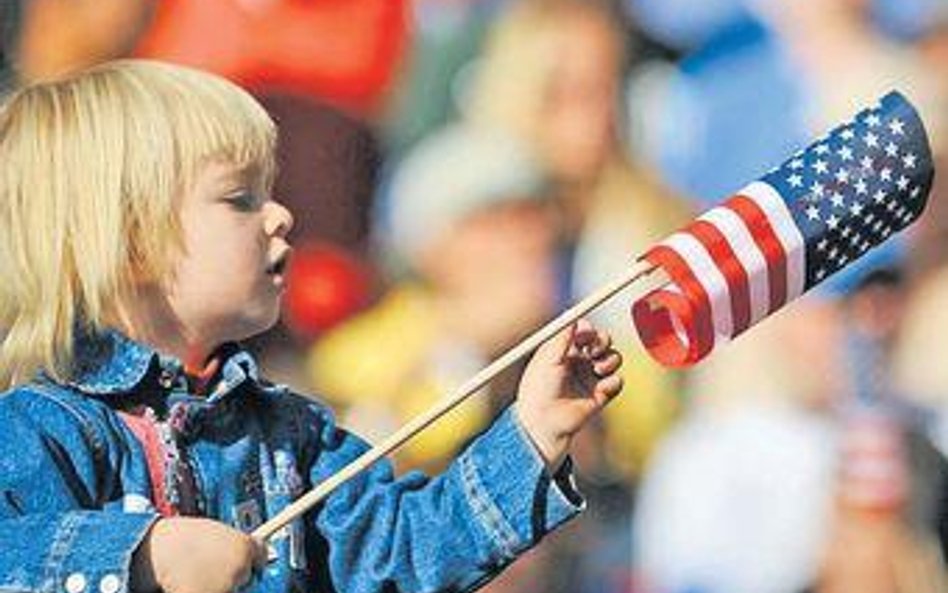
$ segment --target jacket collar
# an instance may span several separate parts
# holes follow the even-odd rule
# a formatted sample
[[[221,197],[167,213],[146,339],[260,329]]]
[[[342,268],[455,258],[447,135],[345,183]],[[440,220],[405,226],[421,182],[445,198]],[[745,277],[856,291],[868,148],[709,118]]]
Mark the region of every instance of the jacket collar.
[[[131,339],[119,332],[111,329],[94,332],[89,331],[77,332],[73,357],[73,367],[65,383],[84,393],[99,395],[110,395],[131,392],[144,381],[155,381],[159,387],[168,389],[175,385],[186,384],[183,364],[175,357],[164,355],[145,345]],[[223,358],[220,371],[220,381],[216,393],[229,391],[246,379],[259,380],[258,367],[252,356],[235,344],[227,344],[217,352]]]
[[[159,354],[145,345],[136,342],[114,330],[103,331],[78,331],[74,343],[72,368],[66,383],[72,387],[86,393],[103,395],[130,391],[141,382],[158,361]]]

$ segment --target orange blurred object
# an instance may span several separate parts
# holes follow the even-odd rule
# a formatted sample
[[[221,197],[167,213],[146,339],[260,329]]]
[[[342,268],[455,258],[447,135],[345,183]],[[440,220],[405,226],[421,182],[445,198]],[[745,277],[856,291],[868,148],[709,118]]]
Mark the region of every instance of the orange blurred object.
[[[314,242],[297,249],[290,262],[287,291],[284,302],[284,321],[288,329],[295,335],[305,340],[311,340],[363,308],[369,301],[373,276],[367,266],[354,256],[343,250],[326,242]]]
[[[377,110],[407,43],[408,0],[162,0],[157,6],[153,23],[135,50],[139,56],[163,59],[216,72],[254,90],[283,92],[318,98],[356,115],[372,116]]]

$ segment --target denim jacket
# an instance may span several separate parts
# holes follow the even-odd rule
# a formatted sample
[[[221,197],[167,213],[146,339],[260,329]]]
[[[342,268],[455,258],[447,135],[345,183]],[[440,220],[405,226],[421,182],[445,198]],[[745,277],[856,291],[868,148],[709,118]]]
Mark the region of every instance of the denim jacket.
[[[206,396],[195,395],[179,361],[159,354],[115,332],[78,339],[73,373],[62,383],[43,376],[0,397],[0,592],[126,593],[131,556],[153,522],[162,515],[188,514],[208,516],[248,532],[368,449],[365,442],[338,427],[326,406],[261,379],[252,356],[236,347],[229,348]],[[584,504],[574,489],[568,468],[552,478],[526,435],[508,410],[440,475],[430,478],[413,471],[396,479],[387,461],[376,463],[270,539],[271,561],[247,588],[254,591],[340,592],[470,590],[486,581],[556,526],[576,514]]]

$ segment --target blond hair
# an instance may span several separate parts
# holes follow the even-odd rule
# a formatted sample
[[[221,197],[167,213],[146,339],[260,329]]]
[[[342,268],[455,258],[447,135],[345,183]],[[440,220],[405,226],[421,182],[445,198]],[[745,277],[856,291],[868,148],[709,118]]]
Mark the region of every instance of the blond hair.
[[[59,378],[67,377],[71,366],[74,332],[101,329],[119,323],[122,303],[133,297],[136,286],[165,278],[182,246],[177,207],[179,197],[207,162],[221,160],[246,168],[269,187],[273,174],[274,125],[262,107],[243,90],[219,77],[183,67],[142,60],[125,60],[107,63],[61,79],[34,84],[12,93],[0,108],[0,374],[0,389],[23,382],[41,369]]]
[[[547,124],[543,115],[551,84],[558,75],[557,68],[561,56],[570,50],[568,36],[579,27],[593,27],[611,43],[617,56],[623,56],[626,50],[620,26],[611,13],[606,2],[591,0],[527,0],[511,6],[491,28],[465,104],[465,112],[476,124],[501,125],[531,142],[537,142],[540,129]]]

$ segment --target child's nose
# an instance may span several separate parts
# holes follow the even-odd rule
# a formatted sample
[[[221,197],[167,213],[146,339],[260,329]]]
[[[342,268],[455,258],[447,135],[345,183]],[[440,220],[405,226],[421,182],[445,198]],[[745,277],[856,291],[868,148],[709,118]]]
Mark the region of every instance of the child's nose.
[[[265,230],[268,235],[285,237],[293,227],[294,221],[292,214],[286,207],[279,203],[271,200],[265,204],[266,210]]]

